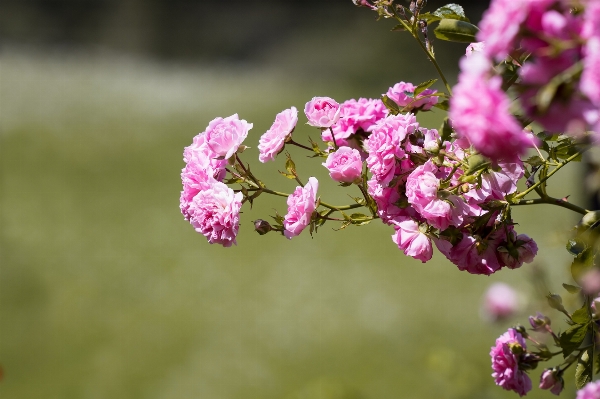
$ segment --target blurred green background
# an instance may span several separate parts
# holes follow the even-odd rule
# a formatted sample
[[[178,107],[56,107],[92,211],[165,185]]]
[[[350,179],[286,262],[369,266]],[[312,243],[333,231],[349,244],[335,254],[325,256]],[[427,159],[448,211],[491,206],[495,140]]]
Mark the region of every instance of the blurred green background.
[[[341,102],[349,98],[378,97],[400,79],[417,83],[434,77],[435,71],[409,39],[391,31],[390,21],[375,22],[375,14],[344,1],[327,4],[289,2],[199,3],[195,3],[71,1],[37,2],[8,1],[3,3],[0,79],[1,250],[0,271],[0,397],[9,399],[126,398],[294,399],[457,398],[515,398],[493,384],[488,352],[496,337],[514,322],[526,323],[528,312],[545,309],[532,295],[518,318],[493,325],[480,318],[481,297],[492,281],[510,282],[527,298],[532,292],[531,277],[544,272],[551,277],[548,289],[567,295],[559,285],[566,280],[569,256],[563,248],[569,229],[578,219],[567,210],[542,206],[516,210],[517,230],[536,238],[541,250],[534,264],[488,277],[465,274],[438,254],[427,265],[404,256],[391,241],[391,229],[378,223],[334,232],[329,223],[312,239],[307,232],[290,241],[274,234],[258,236],[250,221],[286,211],[285,199],[261,197],[252,209],[244,205],[237,248],[212,247],[183,220],[178,208],[183,149],[213,118],[235,114],[255,124],[245,144],[253,147],[242,156],[269,185],[290,193],[296,184],[277,175],[284,159],[263,166],[257,159],[257,139],[270,127],[276,113],[294,104],[299,110],[313,95],[330,96]],[[290,150],[303,178],[314,175],[321,181],[320,193],[327,202],[346,203],[353,189],[340,189],[330,182],[319,162],[294,149]],[[552,188],[555,194],[581,202],[578,168],[566,168]],[[454,82],[457,61],[466,46],[436,42],[436,51]],[[419,119],[426,127],[437,128],[444,114],[437,110]],[[300,118],[294,139],[319,138]],[[532,398],[549,397],[549,392],[534,390]],[[530,374],[536,386],[542,367]],[[476,21],[482,9],[472,11]]]

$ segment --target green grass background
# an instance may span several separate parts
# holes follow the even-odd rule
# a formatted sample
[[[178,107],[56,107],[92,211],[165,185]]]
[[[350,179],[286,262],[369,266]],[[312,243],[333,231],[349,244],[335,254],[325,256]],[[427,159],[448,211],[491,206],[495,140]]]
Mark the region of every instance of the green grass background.
[[[212,247],[183,220],[178,208],[183,147],[215,117],[235,114],[255,124],[245,144],[253,147],[242,156],[270,186],[290,193],[296,184],[278,175],[285,158],[264,166],[258,163],[256,148],[260,135],[270,127],[276,113],[294,104],[299,110],[314,95],[330,96],[340,101],[354,97],[377,97],[397,80],[420,82],[434,75],[432,66],[401,50],[385,62],[372,60],[390,50],[367,36],[370,46],[359,47],[355,41],[341,42],[336,52],[366,52],[353,64],[326,53],[328,47],[311,45],[310,37],[295,41],[293,49],[274,54],[261,66],[187,66],[120,57],[65,53],[41,53],[5,48],[0,58],[1,166],[0,362],[4,376],[0,383],[0,397],[9,399],[144,398],[272,399],[431,398],[515,398],[493,384],[488,352],[496,337],[514,322],[526,323],[528,312],[545,309],[533,297],[519,318],[493,325],[480,320],[481,295],[493,281],[510,282],[527,297],[534,268],[528,264],[516,271],[504,270],[489,278],[460,272],[439,254],[427,265],[404,256],[391,241],[391,229],[379,223],[334,232],[328,223],[312,239],[307,232],[289,241],[275,234],[260,236],[254,232],[250,221],[286,211],[285,199],[261,197],[252,209],[244,205],[237,248]],[[561,293],[570,307],[576,304],[562,289],[569,259],[563,244],[577,218],[564,209],[542,206],[516,209],[517,230],[535,238],[541,248],[534,267],[551,275],[549,289]],[[315,174],[321,183],[319,192],[327,202],[346,203],[353,189],[339,189],[328,179],[320,160],[309,159],[298,149],[291,150],[302,178]],[[570,195],[577,202],[580,181],[577,168],[567,168],[550,188],[558,196]],[[301,116],[295,138],[301,142],[318,137]],[[439,111],[420,120],[423,125],[436,129],[443,115]],[[530,374],[536,386],[543,365]],[[380,75],[362,70],[367,66],[386,71]],[[550,393],[535,390],[532,398],[550,397]],[[559,326],[560,314],[549,312]],[[319,73],[319,59],[323,60],[323,74]],[[574,396],[570,387],[563,396]]]

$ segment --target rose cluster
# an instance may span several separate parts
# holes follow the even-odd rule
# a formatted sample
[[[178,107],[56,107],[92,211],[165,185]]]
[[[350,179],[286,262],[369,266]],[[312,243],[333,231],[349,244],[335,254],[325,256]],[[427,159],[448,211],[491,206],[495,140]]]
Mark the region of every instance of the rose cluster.
[[[449,114],[454,128],[462,137],[466,137],[481,153],[495,160],[512,160],[537,142],[533,136],[523,131],[521,123],[511,112],[511,99],[505,91],[512,86],[524,112],[524,117],[536,122],[549,132],[563,132],[578,137],[588,130],[600,132],[600,1],[543,0],[493,0],[483,17],[477,37],[481,42],[470,46],[460,64],[461,72],[451,100]]]

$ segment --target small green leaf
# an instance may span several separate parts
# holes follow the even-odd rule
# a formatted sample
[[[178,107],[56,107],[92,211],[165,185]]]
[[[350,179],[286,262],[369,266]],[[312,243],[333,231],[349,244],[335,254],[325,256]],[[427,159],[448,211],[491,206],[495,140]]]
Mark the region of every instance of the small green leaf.
[[[442,17],[435,15],[432,14],[428,12],[426,13],[420,13],[419,16],[419,20],[423,20],[426,21],[427,24],[432,24],[430,23],[436,22],[442,19]]]
[[[293,176],[294,176],[296,169],[295,164],[290,157],[288,157],[285,165],[287,172]]]
[[[439,39],[454,42],[471,43],[476,41],[475,36],[479,30],[476,26],[464,21],[453,19],[442,19],[439,24],[434,30],[435,36]]]
[[[463,7],[457,4],[451,3],[439,8],[433,12],[433,15],[442,19],[454,19],[469,22],[469,19],[465,15]]]
[[[394,115],[398,115],[400,112],[400,110],[396,102],[395,102],[386,95],[382,95],[382,100],[387,109]]]
[[[281,171],[279,171],[280,174],[287,178],[292,180],[296,178],[295,177],[293,174],[289,174]]]
[[[444,100],[435,104],[434,103],[434,108],[435,107],[442,110],[448,110],[449,108],[449,104],[448,100]]]
[[[544,164],[544,162],[540,157],[540,156],[535,155],[537,156],[533,156],[524,161],[523,162],[528,164],[532,166],[539,166]]]
[[[581,355],[578,361],[575,373],[575,380],[576,388],[579,389],[583,388],[584,386],[592,380],[593,368],[593,364],[592,360],[590,356],[591,349],[588,349]]]
[[[560,345],[563,350],[563,357],[565,358],[569,355],[574,351],[579,348],[584,339],[587,332],[588,327],[587,323],[583,325],[577,324],[568,329],[559,336]]]
[[[404,31],[406,30],[404,26],[401,24],[396,25],[393,29],[390,30],[393,31]]]
[[[452,133],[452,129],[450,125],[449,119],[450,118],[446,117],[443,122],[439,130],[440,137],[442,142],[449,141],[451,138]]]
[[[588,310],[588,309],[585,303],[584,306],[577,310],[572,314],[572,320],[576,323],[581,324],[585,324],[590,322],[591,321],[591,317]]]
[[[572,294],[576,294],[580,292],[582,288],[564,283],[562,285],[568,292]]]
[[[470,175],[475,173],[490,166],[492,162],[487,158],[480,154],[476,154],[468,157],[468,163],[469,167],[465,174]]]
[[[416,87],[414,91],[414,95],[415,97],[435,83],[438,80],[436,79],[432,79],[425,82],[421,83]]]
[[[359,213],[355,213],[349,216],[352,222],[352,224],[359,225],[364,225],[369,223],[372,221],[372,217]]]

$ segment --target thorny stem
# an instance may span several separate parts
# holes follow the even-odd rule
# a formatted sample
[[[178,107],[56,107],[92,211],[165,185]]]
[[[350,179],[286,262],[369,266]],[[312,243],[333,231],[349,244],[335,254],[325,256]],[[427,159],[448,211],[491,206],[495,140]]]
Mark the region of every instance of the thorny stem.
[[[527,200],[523,199],[516,200],[516,202],[512,202],[511,205],[526,205],[545,204],[549,204],[558,206],[563,207],[584,215],[588,213],[589,211],[585,209],[561,199],[554,198],[549,196],[545,196],[540,198]]]
[[[515,200],[520,199],[527,195],[530,192],[534,190],[541,185],[559,170],[567,164],[575,159],[584,153],[589,147],[579,151],[568,158],[561,162],[549,173],[542,178],[538,179],[540,180],[524,191],[514,197]]]
[[[314,150],[313,149],[296,142],[295,141],[290,139],[287,143],[288,144],[294,145],[304,149],[308,150],[312,152],[314,152]]]

